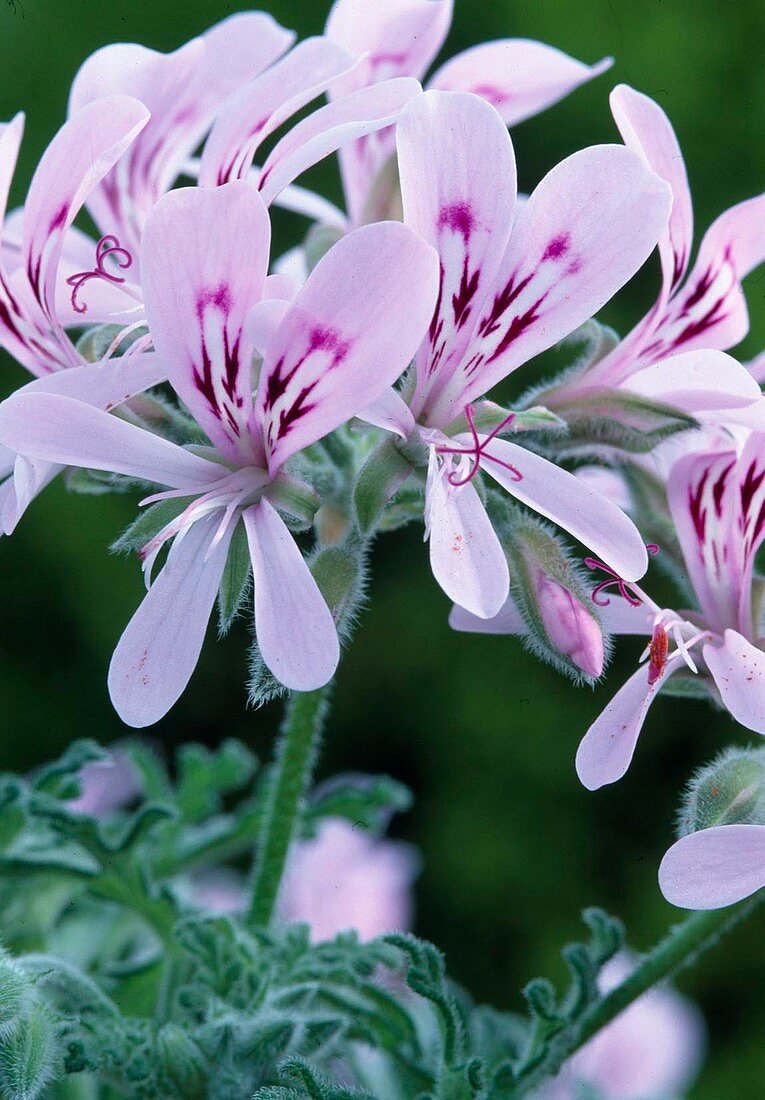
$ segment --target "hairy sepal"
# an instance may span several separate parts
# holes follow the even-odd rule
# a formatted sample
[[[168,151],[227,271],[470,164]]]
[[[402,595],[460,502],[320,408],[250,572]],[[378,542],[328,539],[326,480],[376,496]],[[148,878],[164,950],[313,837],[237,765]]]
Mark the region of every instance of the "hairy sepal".
[[[371,533],[378,524],[387,506],[406,482],[412,473],[412,467],[391,438],[385,438],[367,458],[359,472],[354,489],[353,495],[356,518],[360,529],[365,535]]]

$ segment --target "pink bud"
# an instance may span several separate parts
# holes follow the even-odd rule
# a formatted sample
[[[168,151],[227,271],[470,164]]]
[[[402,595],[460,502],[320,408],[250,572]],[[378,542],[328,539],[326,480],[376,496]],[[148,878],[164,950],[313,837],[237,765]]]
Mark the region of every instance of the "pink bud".
[[[534,578],[534,586],[538,609],[546,633],[552,645],[568,658],[589,677],[596,678],[602,673],[604,662],[604,650],[601,630],[593,616],[573,593],[537,567]]]

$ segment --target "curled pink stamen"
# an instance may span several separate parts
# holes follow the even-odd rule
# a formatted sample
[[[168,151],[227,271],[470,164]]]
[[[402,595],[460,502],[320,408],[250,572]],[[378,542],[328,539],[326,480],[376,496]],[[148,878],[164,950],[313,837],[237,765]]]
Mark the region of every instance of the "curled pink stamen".
[[[77,273],[70,276],[66,279],[67,285],[73,288],[71,295],[71,303],[75,311],[81,314],[86,313],[88,308],[86,304],[79,301],[78,297],[84,284],[92,279],[103,279],[113,284],[125,284],[126,278],[107,270],[104,266],[105,259],[110,258],[123,270],[129,268],[133,262],[133,257],[129,250],[121,246],[116,236],[112,235],[105,235],[99,240],[96,246],[96,267],[91,270]]]
[[[630,590],[628,583],[622,578],[608,565],[595,557],[589,556],[584,559],[584,563],[587,568],[593,570],[600,570],[608,574],[608,578],[598,583],[591,593],[591,600],[600,607],[610,606],[610,598],[598,599],[600,592],[616,586],[619,595],[625,599],[630,605],[636,607],[642,604],[643,600]],[[646,544],[646,549],[654,557],[660,550],[657,544]]]
[[[466,476],[461,477],[457,470],[450,471],[447,478],[452,487],[460,487],[470,482],[478,472],[480,460],[484,457],[509,471],[513,480],[518,482],[522,480],[523,475],[516,467],[497,458],[486,451],[488,446],[504,429],[512,424],[516,414],[512,412],[506,416],[481,442],[474,420],[474,410],[472,405],[466,405],[465,410],[465,415],[473,440],[472,445],[468,447],[456,447],[440,446],[436,447],[436,454],[444,454],[463,455],[472,458],[472,463],[470,469]]]

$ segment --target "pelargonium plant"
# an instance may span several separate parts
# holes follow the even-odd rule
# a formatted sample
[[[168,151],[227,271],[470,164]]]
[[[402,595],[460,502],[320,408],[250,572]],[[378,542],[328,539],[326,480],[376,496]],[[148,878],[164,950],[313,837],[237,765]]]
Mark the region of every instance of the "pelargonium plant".
[[[411,935],[411,888],[420,857],[383,837],[392,814],[408,807],[409,793],[394,778],[344,774],[315,787],[313,777],[335,677],[362,617],[372,542],[404,524],[421,524],[434,579],[452,601],[455,630],[514,635],[575,682],[597,684],[619,634],[644,635],[642,662],[582,738],[575,769],[589,790],[620,780],[629,766],[648,707],[666,693],[701,696],[753,733],[765,734],[765,629],[758,552],[765,536],[765,368],[729,355],[749,328],[741,280],[765,259],[765,195],[746,199],[717,218],[693,256],[693,215],[684,162],[671,122],[652,98],[621,84],[610,95],[619,139],[576,151],[520,197],[509,125],[531,117],[610,68],[610,60],[589,67],[544,44],[514,38],[475,46],[428,74],[449,30],[452,0],[336,0],[323,35],[301,41],[263,12],[235,15],[168,55],[133,44],[107,45],[84,62],[72,85],[67,120],[42,156],[20,210],[6,209],[25,119],[20,114],[0,127],[0,343],[33,377],[0,406],[0,526],[9,536],[52,479],[62,476],[71,492],[132,492],[139,512],[115,546],[139,557],[147,591],[117,644],[107,676],[111,700],[124,724],[142,730],[165,716],[190,682],[212,617],[224,634],[238,615],[251,621],[250,704],[285,698],[285,715],[272,763],[263,766],[242,743],[183,747],[170,766],[140,741],[126,742],[113,757],[86,741],[28,776],[0,776],[0,1096],[228,1100],[507,1100],[524,1097],[660,1100],[688,1089],[702,1056],[703,1030],[694,1007],[658,984],[686,965],[756,904],[765,881],[765,747],[729,748],[691,777],[657,880],[666,898],[692,913],[643,958],[625,953],[622,923],[596,909],[586,909],[587,940],[564,947],[568,988],[535,978],[525,989],[526,1016],[479,1006],[448,975],[438,948]],[[658,249],[662,276],[657,302],[624,339],[594,318]],[[569,365],[508,406],[503,381],[554,346]],[[271,210],[280,205],[306,219],[304,245],[272,257]],[[308,168],[337,155],[345,198],[344,209],[299,182]],[[87,212],[98,236],[78,226]]]

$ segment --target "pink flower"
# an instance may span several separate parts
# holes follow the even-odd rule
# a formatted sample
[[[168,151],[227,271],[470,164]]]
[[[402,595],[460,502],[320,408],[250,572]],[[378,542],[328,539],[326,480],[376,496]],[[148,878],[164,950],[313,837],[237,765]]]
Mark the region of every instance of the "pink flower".
[[[765,536],[765,434],[751,432],[741,446],[685,454],[671,468],[667,487],[670,512],[690,582],[698,603],[697,611],[679,612],[661,609],[635,585],[624,585],[617,576],[606,582],[618,587],[619,597],[600,596],[602,622],[613,633],[646,635],[651,639],[644,655],[649,660],[626,682],[586,734],[577,753],[577,772],[584,785],[592,790],[621,778],[629,766],[648,709],[669,678],[687,667],[700,676],[735,720],[757,733],[765,733],[765,653],[762,649],[753,579],[755,556]]]
[[[329,940],[342,931],[356,930],[362,940],[369,940],[389,932],[409,930],[412,922],[411,887],[420,867],[414,853],[406,844],[377,839],[343,819],[326,819],[320,824],[316,838],[296,844],[290,855],[278,903],[278,914],[283,921],[291,923],[304,922],[310,924],[314,941]]]
[[[740,342],[748,331],[748,312],[740,281],[765,259],[765,194],[738,204],[721,215],[704,235],[691,273],[687,275],[693,240],[693,213],[684,160],[673,127],[663,110],[652,99],[622,84],[611,95],[612,112],[627,146],[641,156],[647,165],[672,187],[672,214],[659,242],[663,282],[657,302],[630,334],[602,359],[543,395],[546,406],[560,411],[601,391],[619,388],[677,408],[703,420],[741,423],[759,429],[765,428],[765,404],[753,376],[731,357],[721,353]]]
[[[141,265],[147,317],[154,345],[176,390],[214,446],[189,450],[69,397],[23,391],[8,399],[0,413],[1,444],[34,459],[115,472],[169,487],[145,501],[179,499],[179,514],[143,548],[147,574],[162,545],[173,540],[167,562],[122,636],[110,665],[109,684],[113,703],[124,722],[139,727],[158,721],[177,700],[194,670],[220,584],[234,530],[243,522],[253,569],[256,634],[264,662],[286,686],[300,691],[319,687],[332,677],[340,654],[333,618],[299,549],[275,506],[286,461],[349,419],[400,375],[422,339],[437,293],[437,260],[431,248],[399,223],[381,223],[349,233],[325,257],[291,303],[269,297],[270,222],[263,200],[249,183],[238,181],[218,187],[175,190],[157,204],[143,230]]]
[[[512,430],[512,416],[488,433],[477,428],[473,403],[528,360],[569,334],[600,308],[640,267],[652,250],[669,214],[669,190],[632,152],[617,146],[593,147],[573,155],[548,174],[515,218],[516,179],[513,146],[499,113],[479,97],[455,92],[427,92],[403,110],[396,133],[405,221],[439,251],[440,292],[428,335],[417,356],[415,375],[404,400],[395,392],[365,411],[366,419],[401,435],[428,463],[425,516],[433,573],[444,591],[459,605],[482,619],[497,615],[508,597],[509,577],[505,555],[473,481],[479,469],[517,499],[567,530],[626,576],[639,578],[648,566],[645,547],[634,525],[617,507],[567,471],[499,435]]]
[[[103,818],[125,806],[141,792],[139,777],[128,756],[117,750],[107,760],[95,762],[85,766],[79,774],[81,792],[79,797],[67,803],[67,808],[73,812],[87,815],[97,818]]]
[[[452,19],[452,0],[336,0],[326,23],[326,34],[360,59],[357,66],[333,85],[332,96],[341,96],[388,78],[408,76],[422,80],[446,39]],[[538,113],[610,67],[610,58],[590,67],[547,45],[526,39],[506,39],[480,44],[448,60],[431,78],[429,87],[447,91],[471,92],[482,97],[496,108],[506,125],[513,125]],[[339,156],[350,220],[354,224],[388,215],[380,171],[395,152],[391,129],[344,147]]]
[[[582,1085],[594,1089],[599,1100],[657,1100],[684,1095],[699,1073],[705,1050],[705,1027],[698,1008],[670,988],[655,987],[640,997],[591,1040],[567,1062],[558,1078],[539,1093],[540,1100],[577,1100]],[[633,963],[627,956],[617,956],[603,969],[598,983],[602,993],[606,993],[623,981],[633,968]]]

